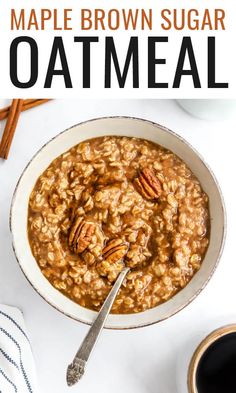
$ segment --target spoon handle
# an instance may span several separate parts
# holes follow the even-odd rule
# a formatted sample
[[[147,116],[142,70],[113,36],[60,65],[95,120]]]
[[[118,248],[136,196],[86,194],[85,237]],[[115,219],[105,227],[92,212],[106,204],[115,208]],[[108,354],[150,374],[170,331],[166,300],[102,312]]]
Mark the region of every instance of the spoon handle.
[[[89,358],[92,351],[100,335],[112,306],[115,299],[122,283],[130,268],[124,268],[119,275],[114,285],[104,303],[94,322],[89,330],[78,351],[72,363],[68,366],[67,373],[67,382],[68,386],[71,386],[78,382],[82,377],[84,373],[86,363]]]

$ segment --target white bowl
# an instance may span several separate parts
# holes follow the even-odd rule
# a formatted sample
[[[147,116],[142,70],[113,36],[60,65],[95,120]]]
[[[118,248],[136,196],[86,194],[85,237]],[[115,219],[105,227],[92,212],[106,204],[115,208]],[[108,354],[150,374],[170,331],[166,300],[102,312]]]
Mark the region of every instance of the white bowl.
[[[211,226],[209,247],[201,267],[187,286],[168,301],[156,307],[137,314],[109,315],[106,325],[107,328],[125,329],[144,326],[161,321],[175,314],[191,302],[205,286],[211,277],[217,265],[222,251],[225,234],[225,211],[221,193],[216,180],[212,172],[199,155],[187,142],[171,131],[159,125],[149,121],[135,118],[123,117],[111,117],[91,120],[77,125],[61,133],[44,146],[33,158],[24,171],[15,189],[11,210],[10,224],[13,238],[13,245],[16,257],[23,272],[36,291],[49,303],[58,310],[72,318],[85,323],[91,324],[96,316],[95,312],[80,306],[55,289],[43,275],[32,254],[27,235],[27,220],[29,196],[37,179],[55,158],[83,140],[106,135],[114,135],[144,138],[157,143],[172,151],[184,160],[199,180],[209,199]]]

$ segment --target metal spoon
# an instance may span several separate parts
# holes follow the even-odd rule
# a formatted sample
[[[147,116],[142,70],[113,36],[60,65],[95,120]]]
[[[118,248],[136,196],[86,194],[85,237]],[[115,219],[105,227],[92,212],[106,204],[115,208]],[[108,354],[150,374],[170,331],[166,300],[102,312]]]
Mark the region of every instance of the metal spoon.
[[[84,373],[86,364],[103,328],[107,318],[117,294],[124,279],[130,269],[126,267],[122,270],[109,294],[104,303],[94,322],[89,330],[78,351],[72,363],[68,366],[67,371],[67,383],[69,387],[77,383],[82,377]]]

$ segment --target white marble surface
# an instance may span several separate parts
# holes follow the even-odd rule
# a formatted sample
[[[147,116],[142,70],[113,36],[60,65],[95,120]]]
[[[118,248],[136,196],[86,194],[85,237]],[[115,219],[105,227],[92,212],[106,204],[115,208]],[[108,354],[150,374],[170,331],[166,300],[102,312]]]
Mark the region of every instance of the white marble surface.
[[[173,100],[112,100],[108,101],[56,100],[45,105],[22,114],[17,130],[9,159],[5,162],[0,162],[0,302],[17,306],[23,311],[33,347],[41,392],[45,393],[86,392],[120,393],[121,391],[134,393],[185,393],[186,365],[189,354],[202,337],[212,329],[229,322],[236,322],[235,298],[236,294],[236,263],[235,252],[236,218],[235,155],[236,113],[230,119],[220,122],[210,122],[194,118],[184,112]],[[214,171],[220,183],[225,199],[228,216],[228,231],[225,249],[219,267],[207,287],[193,303],[174,317],[157,325],[130,331],[104,331],[88,366],[86,374],[80,384],[73,388],[67,388],[65,380],[65,370],[75,353],[88,328],[62,315],[46,303],[32,288],[19,269],[12,250],[8,221],[10,203],[12,194],[18,178],[30,158],[42,145],[59,132],[80,121],[105,115],[128,115],[146,118],[167,126],[186,138],[203,155]],[[1,131],[4,123],[0,123]],[[5,103],[0,101],[1,107]]]

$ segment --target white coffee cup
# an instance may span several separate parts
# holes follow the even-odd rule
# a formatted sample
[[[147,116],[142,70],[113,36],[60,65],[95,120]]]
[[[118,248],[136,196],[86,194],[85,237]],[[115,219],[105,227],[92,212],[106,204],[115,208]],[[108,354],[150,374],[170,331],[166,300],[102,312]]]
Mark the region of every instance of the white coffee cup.
[[[222,120],[226,119],[230,117],[235,113],[236,116],[236,100],[222,99],[179,99],[177,101],[181,107],[191,114],[199,118],[203,119],[216,121],[218,120]]]

